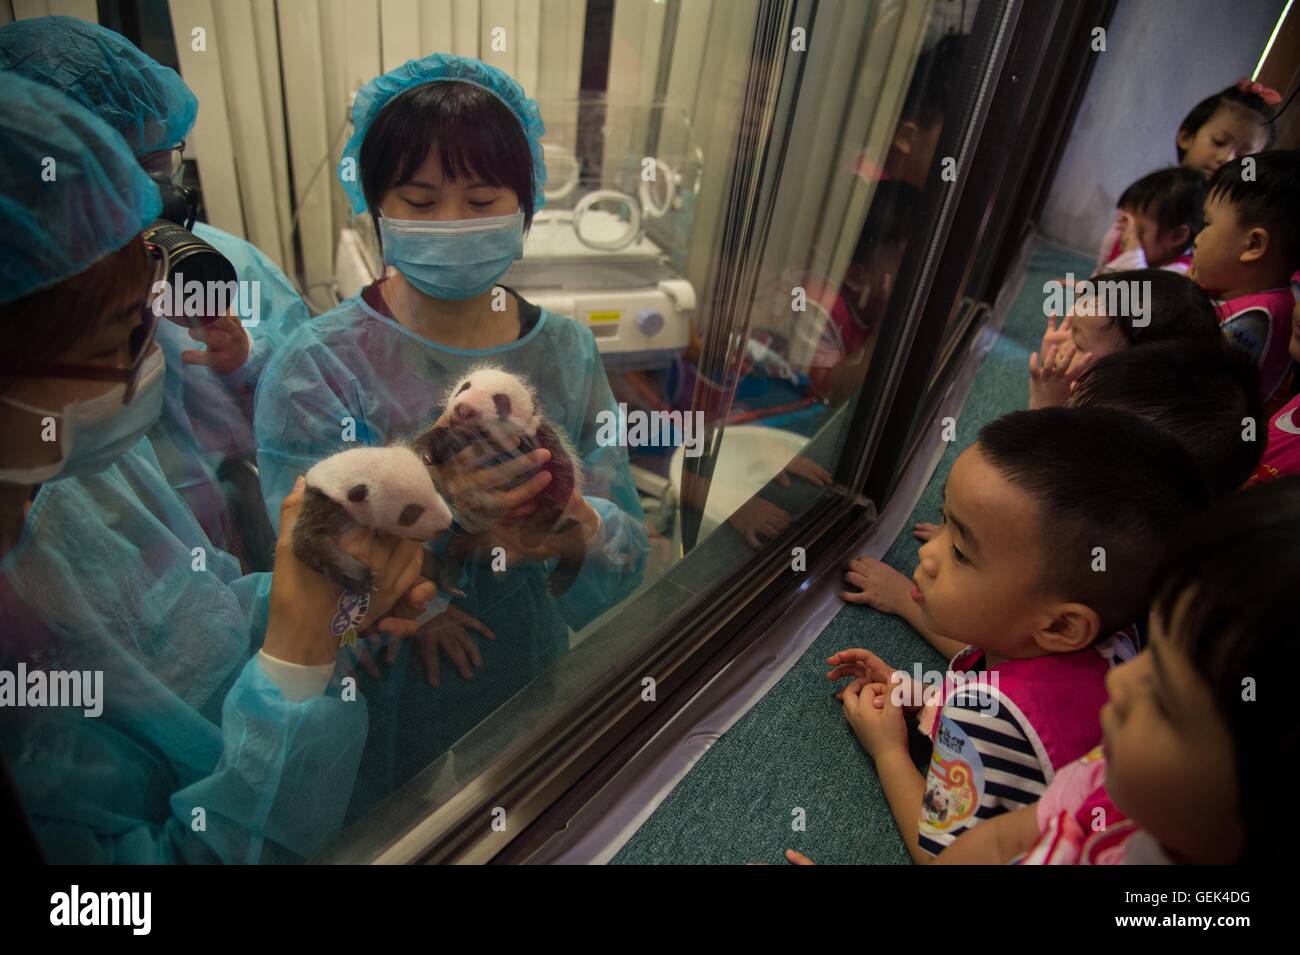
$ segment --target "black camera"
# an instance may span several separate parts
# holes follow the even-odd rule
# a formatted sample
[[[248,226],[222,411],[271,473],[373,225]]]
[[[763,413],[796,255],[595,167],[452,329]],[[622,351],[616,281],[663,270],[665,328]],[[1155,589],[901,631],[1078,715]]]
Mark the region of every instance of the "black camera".
[[[238,276],[234,267],[224,255],[211,245],[191,232],[197,213],[198,199],[193,190],[176,185],[166,173],[150,174],[158,186],[163,203],[162,215],[144,231],[144,238],[167,251],[169,258],[168,284],[174,287],[179,283],[186,285],[192,282],[208,283],[213,282],[227,283],[237,281]],[[180,325],[194,324],[184,314],[174,315],[168,313],[166,317]],[[218,316],[206,316],[212,320]]]

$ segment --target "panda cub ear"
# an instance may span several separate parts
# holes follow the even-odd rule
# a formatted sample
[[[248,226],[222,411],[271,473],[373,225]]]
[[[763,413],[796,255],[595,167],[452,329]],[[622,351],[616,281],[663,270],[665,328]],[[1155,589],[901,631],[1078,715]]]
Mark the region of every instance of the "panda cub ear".
[[[367,484],[362,483],[352,486],[347,493],[347,499],[353,503],[360,503],[366,500],[369,492]]]

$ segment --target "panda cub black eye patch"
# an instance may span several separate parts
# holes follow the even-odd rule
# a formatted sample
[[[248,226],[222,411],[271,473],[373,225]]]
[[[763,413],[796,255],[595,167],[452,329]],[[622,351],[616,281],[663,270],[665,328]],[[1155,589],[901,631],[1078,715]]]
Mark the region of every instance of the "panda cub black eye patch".
[[[456,392],[457,395],[467,390],[470,386],[470,382],[466,381]]]
[[[349,489],[347,495],[348,500],[353,503],[359,503],[365,500],[368,495],[368,486],[365,484],[357,484]]]
[[[498,416],[502,419],[506,419],[510,415],[511,409],[511,402],[509,397],[502,393],[497,393],[493,395],[493,400]]]
[[[404,507],[398,518],[398,525],[404,527],[408,527],[414,524],[424,512],[425,508],[421,505],[412,503]]]

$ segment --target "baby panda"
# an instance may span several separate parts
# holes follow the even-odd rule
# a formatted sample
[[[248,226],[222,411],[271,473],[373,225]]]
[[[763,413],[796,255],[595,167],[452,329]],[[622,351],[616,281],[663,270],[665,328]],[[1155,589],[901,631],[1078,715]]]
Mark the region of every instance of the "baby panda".
[[[419,456],[408,447],[397,445],[388,447],[360,447],[340,452],[318,462],[305,474],[305,497],[293,533],[294,554],[307,565],[354,593],[369,593],[373,587],[372,572],[368,566],[339,547],[339,535],[356,524],[412,540],[427,541],[447,530],[452,522],[451,514]]]
[[[538,509],[515,525],[526,547],[536,547],[549,537],[560,553],[560,559],[547,584],[551,595],[560,595],[572,585],[586,556],[580,522],[564,515],[573,494],[582,492],[583,474],[579,458],[563,428],[549,421],[530,383],[521,376],[491,364],[471,369],[447,391],[441,404],[443,412],[439,419],[413,443],[414,450],[431,469],[439,486],[445,488],[445,475],[451,461],[465,448],[474,446],[490,457],[485,466],[493,466],[543,447],[550,451],[550,460],[539,468],[552,474],[550,483],[533,499]],[[458,501],[457,522],[465,533],[453,535],[447,550],[448,565],[440,569],[439,589],[453,590],[465,560],[481,549],[494,547],[492,531],[501,518],[476,512],[473,501]],[[537,470],[521,475],[507,487],[513,488],[533,478]]]

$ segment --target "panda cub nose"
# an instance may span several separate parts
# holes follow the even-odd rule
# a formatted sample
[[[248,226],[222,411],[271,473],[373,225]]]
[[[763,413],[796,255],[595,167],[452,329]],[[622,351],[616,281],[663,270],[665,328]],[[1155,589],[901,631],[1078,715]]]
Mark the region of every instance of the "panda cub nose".
[[[454,418],[459,421],[467,421],[472,419],[477,416],[477,412],[468,402],[461,402],[455,406],[453,414]]]

